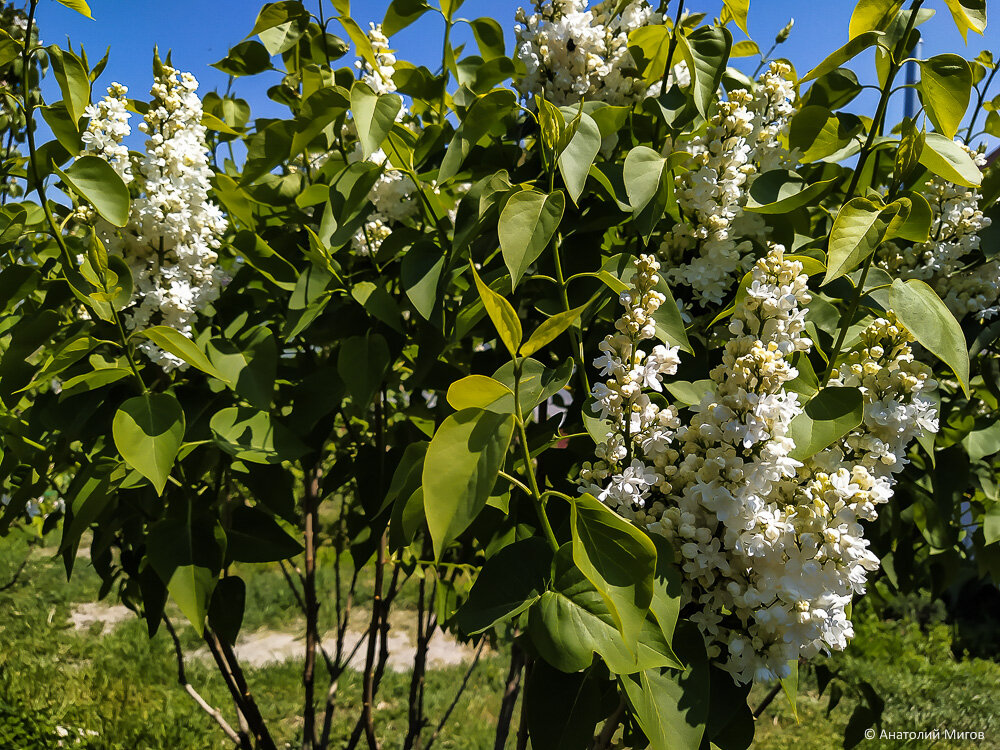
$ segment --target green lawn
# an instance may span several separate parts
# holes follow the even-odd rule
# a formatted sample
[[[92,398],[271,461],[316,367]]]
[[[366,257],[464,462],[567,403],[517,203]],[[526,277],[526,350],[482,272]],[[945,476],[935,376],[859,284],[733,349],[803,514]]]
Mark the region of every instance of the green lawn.
[[[212,722],[177,684],[173,646],[164,631],[150,642],[142,622],[131,616],[114,628],[77,632],[68,621],[75,605],[95,599],[100,581],[85,559],[79,559],[73,579],[67,584],[60,559],[52,559],[52,547],[35,550],[18,584],[0,594],[0,747],[16,750],[47,750],[57,746],[113,750],[230,748]],[[977,747],[1000,747],[1000,664],[978,659],[956,661],[951,654],[951,630],[943,623],[922,628],[910,621],[880,621],[859,614],[857,638],[848,651],[827,661],[850,678],[869,680],[886,702],[883,727],[889,730],[951,729],[984,731],[987,739]],[[828,715],[828,694],[820,699],[811,672],[805,673],[798,700],[799,724],[784,696],[779,696],[759,720],[756,748],[824,750],[841,746],[843,733],[856,702],[848,693]],[[505,655],[484,656],[436,748],[463,750],[492,748],[495,717],[507,668]],[[280,743],[293,743],[299,730],[301,664],[293,661],[248,671],[248,679]],[[276,566],[255,566],[240,570],[248,582],[246,630],[288,628],[297,608]],[[399,747],[406,728],[408,674],[386,671],[376,721],[386,748]],[[427,716],[435,724],[451,700],[465,670],[463,666],[431,671],[427,679]],[[360,696],[360,676],[348,670],[341,680],[334,735],[342,741],[352,729]],[[188,677],[209,702],[232,715],[228,692],[208,664],[188,658]],[[15,534],[0,542],[0,585],[8,580],[26,550],[24,539]],[[860,747],[921,747],[925,744],[878,741]],[[83,731],[83,739],[58,738],[56,726]],[[183,642],[195,649],[200,643],[191,629],[182,629]],[[402,607],[413,606],[412,594],[405,591],[396,602]],[[941,741],[933,747],[972,747],[971,743]],[[756,703],[768,690],[760,685],[752,693]],[[326,695],[322,680],[317,693]]]

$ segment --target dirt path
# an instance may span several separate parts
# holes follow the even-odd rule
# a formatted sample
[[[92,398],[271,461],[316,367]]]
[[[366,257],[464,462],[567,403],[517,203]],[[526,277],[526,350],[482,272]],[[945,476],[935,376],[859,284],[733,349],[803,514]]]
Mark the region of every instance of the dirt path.
[[[261,667],[269,664],[304,658],[304,636],[281,631],[261,629],[241,635],[235,649],[242,665],[252,667]],[[109,631],[134,614],[123,605],[108,605],[100,603],[84,603],[76,606],[70,614],[70,621],[76,631],[90,631],[96,623],[102,625],[98,633]],[[445,634],[436,631],[428,646],[427,665],[429,669],[448,667],[471,661],[475,650],[470,646],[458,643]],[[403,624],[395,618],[391,618],[388,636],[389,657],[386,668],[400,672],[411,670],[416,651],[414,639]],[[345,638],[344,655],[354,653],[349,662],[349,668],[359,671],[363,671],[365,659],[365,630],[352,628],[347,631]],[[331,632],[323,638],[323,646],[332,657],[336,650],[336,634]],[[206,647],[191,654],[195,658],[211,661],[211,656]]]

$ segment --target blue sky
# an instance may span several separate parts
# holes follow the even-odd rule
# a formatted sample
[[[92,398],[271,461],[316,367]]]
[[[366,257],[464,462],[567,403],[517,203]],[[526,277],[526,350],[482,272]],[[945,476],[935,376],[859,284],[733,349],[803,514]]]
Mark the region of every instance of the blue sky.
[[[201,83],[200,92],[225,89],[227,76],[209,67],[249,33],[262,2],[251,0],[89,0],[95,19],[89,20],[51,0],[42,0],[37,14],[44,43],[83,44],[93,62],[111,45],[110,63],[95,88],[95,97],[113,80],[126,84],[134,97],[142,99],[151,82],[151,55],[155,43],[161,51],[172,50],[174,65],[195,74]],[[766,50],[778,30],[792,17],[796,18],[793,34],[778,50],[795,63],[801,75],[845,41],[854,0],[751,0],[749,27],[752,37]],[[924,57],[949,51],[972,57],[984,48],[1000,53],[1000,18],[988,26],[985,36],[970,34],[966,47],[942,1],[932,0],[924,5],[938,12],[922,29],[925,38]],[[440,65],[442,21],[437,14],[430,14],[392,39],[398,57],[435,69]],[[281,77],[275,72],[235,82],[234,92],[250,101],[254,116],[284,116],[287,111],[267,99],[265,91]],[[525,0],[466,0],[459,14],[464,17],[493,16],[505,30],[509,52],[513,43],[513,13]],[[363,26],[382,19],[389,0],[353,0],[352,15]],[[722,0],[689,0],[686,7],[717,16]],[[859,57],[855,67],[863,81],[874,79],[872,55]],[[847,107],[858,114],[872,114],[875,102],[862,99]],[[315,12],[319,2],[324,2],[327,16],[335,14],[330,0],[305,0],[306,6]],[[59,98],[58,89],[50,75],[44,86],[48,100]],[[473,40],[464,25],[454,35],[455,44]],[[896,113],[901,112],[902,94],[894,100]],[[735,63],[753,69],[757,59]],[[338,24],[333,23],[330,31],[338,33]],[[339,64],[351,64],[346,57]]]

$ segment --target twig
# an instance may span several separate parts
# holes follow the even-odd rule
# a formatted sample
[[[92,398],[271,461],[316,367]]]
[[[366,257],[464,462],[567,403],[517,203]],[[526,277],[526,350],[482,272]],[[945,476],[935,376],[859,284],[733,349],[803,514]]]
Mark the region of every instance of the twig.
[[[304,705],[302,750],[314,750],[317,740],[315,727],[316,711],[314,695],[315,687],[315,666],[316,652],[319,645],[318,626],[319,605],[316,594],[316,551],[319,525],[318,510],[320,489],[319,482],[322,471],[320,466],[314,466],[306,483],[304,496],[305,514],[304,540],[305,544],[305,575],[303,579],[304,600],[303,607],[306,620],[306,650],[303,671]]]
[[[217,663],[227,678],[227,682],[245,717],[250,726],[258,750],[277,750],[263,717],[251,693],[237,658],[231,646],[217,636],[209,628],[205,628],[204,637],[213,653]]]
[[[28,563],[28,558],[26,557],[20,564],[18,568],[14,573],[10,581],[0,587],[0,591],[5,591],[11,588],[16,584]]]
[[[533,665],[533,661],[530,656],[526,656],[525,661],[524,684],[523,688],[516,747],[517,750],[526,750],[529,737],[527,723],[527,708],[529,697],[528,685]]]
[[[594,750],[605,750],[610,747],[611,742],[617,729],[625,715],[626,703],[625,697],[622,695],[618,706],[609,718],[605,722],[599,735],[594,745]]]
[[[518,695],[520,691],[521,673],[524,666],[524,654],[515,641],[512,645],[510,663],[505,689],[498,716],[494,750],[504,750],[506,745]]]
[[[753,712],[753,716],[755,719],[759,718],[766,709],[781,691],[781,682],[775,684],[759,705]]]
[[[437,727],[427,743],[425,750],[430,750],[430,749],[459,701],[467,686],[472,674],[478,666],[481,654],[486,642],[485,637],[480,640],[472,663],[467,670],[464,676],[461,684],[448,708],[445,712]]]
[[[187,679],[184,664],[182,647],[176,632],[166,615],[163,615],[163,621],[167,630],[173,641],[177,662],[178,682],[192,698],[208,715],[212,717],[230,739],[237,745],[245,750],[251,750],[250,737],[244,734],[237,733],[225,719],[219,710],[208,704]]]

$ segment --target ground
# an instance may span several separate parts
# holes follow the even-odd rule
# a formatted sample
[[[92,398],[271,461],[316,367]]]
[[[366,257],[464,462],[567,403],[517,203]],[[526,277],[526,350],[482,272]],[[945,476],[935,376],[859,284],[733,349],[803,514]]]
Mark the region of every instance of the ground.
[[[58,746],[113,750],[230,748],[216,727],[177,684],[173,647],[165,632],[149,640],[143,623],[109,596],[105,602],[94,604],[100,582],[85,558],[78,559],[72,580],[67,585],[61,559],[52,557],[53,547],[37,546],[17,583],[0,594],[0,747],[22,750],[46,750]],[[944,729],[985,732],[985,740],[977,743],[937,741],[934,748],[1000,747],[1000,664],[987,660],[954,658],[950,626],[901,620],[885,622],[863,615],[858,621],[858,636],[847,652],[829,659],[830,668],[870,682],[887,703],[882,728],[893,731]],[[241,569],[251,591],[240,652],[264,714],[273,719],[279,744],[294,741],[299,725],[301,711],[301,642],[296,639],[297,610],[276,565]],[[789,703],[780,695],[758,721],[756,747],[768,750],[826,750],[843,745],[843,732],[857,703],[848,691],[834,710],[827,712],[829,692],[821,698],[811,673],[804,678],[798,698],[799,723],[794,720]],[[441,750],[490,750],[507,664],[505,652],[485,649],[467,689],[435,747]],[[400,656],[387,672],[375,720],[388,748],[398,747],[405,730],[409,680],[407,650],[412,648],[412,596],[400,595],[391,633]],[[441,635],[433,643],[427,690],[427,714],[435,726],[453,697],[472,657],[472,650]],[[191,629],[182,627],[180,636],[190,651],[188,677],[210,703],[231,714],[229,697]],[[340,681],[333,747],[341,747],[353,725],[360,694],[360,674],[348,669]],[[0,586],[9,579],[27,550],[23,539],[15,535],[0,541]],[[862,741],[860,748],[923,747],[921,742]],[[757,686],[750,702],[759,703],[769,686]],[[359,638],[365,625],[352,622],[352,638]]]

